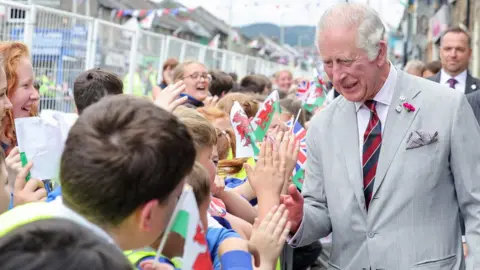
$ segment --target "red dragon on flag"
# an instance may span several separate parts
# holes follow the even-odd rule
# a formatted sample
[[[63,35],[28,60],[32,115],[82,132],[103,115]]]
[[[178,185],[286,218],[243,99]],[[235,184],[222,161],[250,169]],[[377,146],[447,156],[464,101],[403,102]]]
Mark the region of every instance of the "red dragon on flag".
[[[249,136],[248,137],[248,133],[252,132],[248,118],[241,113],[240,112],[236,112],[231,120],[238,125],[235,127],[240,137],[242,142],[244,141],[244,145],[242,146],[247,146],[251,144],[252,143]]]
[[[193,270],[213,269],[212,260],[211,262],[210,254],[207,247],[207,243],[204,231],[200,225],[198,225],[197,228],[196,234],[194,238],[195,243],[202,246],[206,247],[206,248],[205,252],[198,254],[198,255],[193,266]]]
[[[272,117],[273,105],[273,100],[269,99],[265,104],[264,108],[258,113],[257,118],[255,123],[262,129],[266,129],[266,124],[270,122],[270,117]]]

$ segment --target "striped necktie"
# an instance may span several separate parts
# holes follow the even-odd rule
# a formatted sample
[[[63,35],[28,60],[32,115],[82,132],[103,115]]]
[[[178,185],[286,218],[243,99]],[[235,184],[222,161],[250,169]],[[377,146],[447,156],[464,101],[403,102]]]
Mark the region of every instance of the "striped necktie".
[[[364,103],[370,109],[371,113],[369,122],[364,134],[363,151],[362,166],[363,164],[363,176],[364,192],[366,207],[368,209],[372,196],[377,166],[379,158],[382,140],[381,135],[381,123],[376,110],[376,101],[369,100]]]

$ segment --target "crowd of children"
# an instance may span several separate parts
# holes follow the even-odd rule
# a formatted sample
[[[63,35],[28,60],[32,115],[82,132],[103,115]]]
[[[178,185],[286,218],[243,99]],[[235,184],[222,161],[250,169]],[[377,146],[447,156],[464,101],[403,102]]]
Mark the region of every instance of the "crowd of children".
[[[265,105],[273,87],[270,78],[251,74],[238,83],[229,74],[219,71],[209,71],[202,63],[189,61],[170,68],[171,78],[152,90],[153,97],[136,97],[124,94],[122,81],[113,73],[98,68],[82,72],[75,80],[73,92],[78,114],[69,131],[60,162],[59,179],[50,190],[43,179],[26,179],[34,163],[22,164],[21,154],[16,145],[15,118],[36,116],[39,99],[33,87],[33,72],[27,49],[23,44],[15,42],[0,45],[3,58],[0,70],[0,110],[3,150],[0,157],[0,181],[6,187],[0,196],[0,269],[133,269],[186,269],[187,261],[194,260],[193,269],[278,269],[280,255],[291,226],[287,220],[288,212],[281,203],[281,195],[300,187],[292,184],[293,173],[296,169],[301,142],[287,122],[293,119],[306,128],[310,115],[301,110],[302,103],[290,89],[293,84],[292,73],[281,70],[274,78],[273,90],[279,93],[278,108],[271,115],[263,138],[256,138],[250,146],[258,151],[252,156],[241,155],[244,146],[231,120],[232,108],[239,104],[251,122]],[[194,210],[198,212],[198,226],[194,241],[173,228],[179,222],[178,209],[190,191],[195,195]],[[191,221],[192,216],[183,216],[185,222]],[[185,258],[186,254],[194,254],[196,258]]]

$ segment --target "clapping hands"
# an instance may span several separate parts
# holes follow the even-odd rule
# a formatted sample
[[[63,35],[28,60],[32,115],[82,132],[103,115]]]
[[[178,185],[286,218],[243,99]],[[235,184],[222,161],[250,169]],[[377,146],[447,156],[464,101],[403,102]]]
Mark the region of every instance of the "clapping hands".
[[[286,167],[285,160],[281,160],[279,151],[276,150],[274,145],[275,143],[268,139],[263,143],[261,144],[260,149],[259,158],[254,169],[248,164],[244,165],[249,181],[259,200],[264,197],[278,197],[280,194],[284,184],[285,170]]]

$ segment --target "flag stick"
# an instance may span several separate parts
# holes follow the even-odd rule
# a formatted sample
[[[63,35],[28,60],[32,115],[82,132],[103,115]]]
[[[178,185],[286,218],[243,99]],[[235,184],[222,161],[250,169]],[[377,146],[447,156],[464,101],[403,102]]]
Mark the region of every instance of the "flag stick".
[[[293,132],[294,128],[296,124],[297,123],[302,110],[301,108],[300,108],[297,114],[295,121],[294,120],[293,124],[291,128],[293,134]]]

